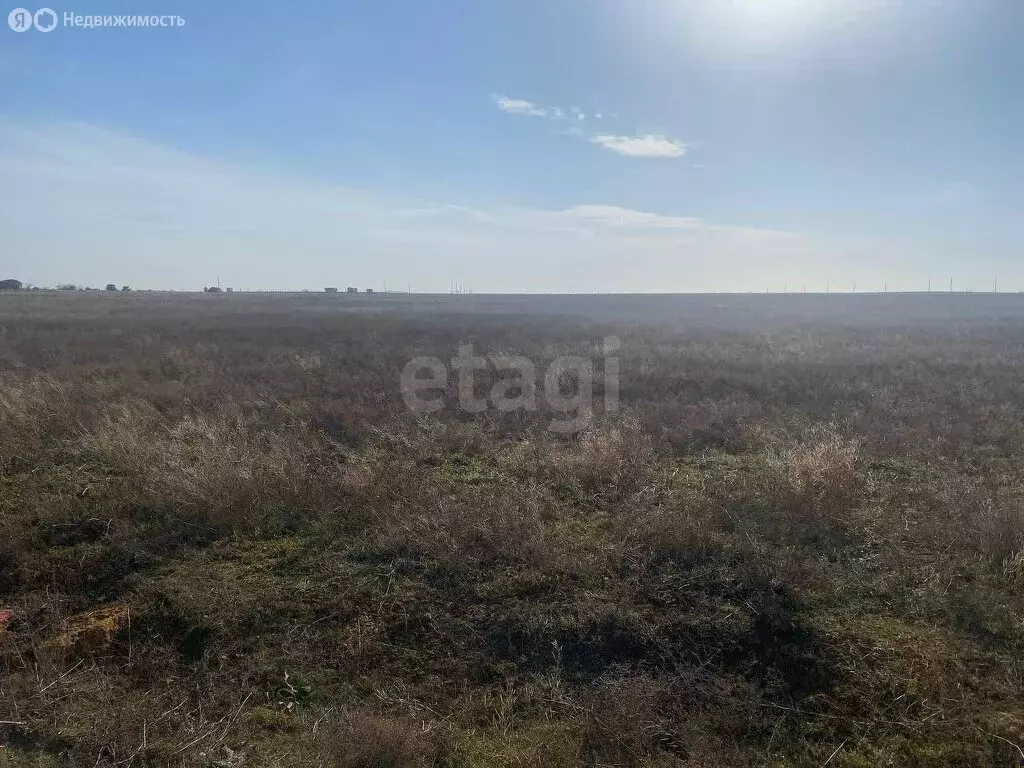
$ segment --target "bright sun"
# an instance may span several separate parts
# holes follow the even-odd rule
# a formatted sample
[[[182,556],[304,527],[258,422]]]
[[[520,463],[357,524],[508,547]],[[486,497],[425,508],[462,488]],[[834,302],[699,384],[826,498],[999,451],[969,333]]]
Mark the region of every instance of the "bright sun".
[[[809,6],[814,4],[808,0],[735,0],[735,4],[740,11],[752,14],[770,16],[807,11]]]
[[[648,52],[654,39],[667,46],[678,46],[682,40],[688,53],[712,60],[762,55],[788,50],[797,55],[819,41],[874,21],[889,0],[653,0],[650,4],[638,3],[627,6],[651,8],[651,13],[623,14],[621,21],[631,24],[635,21],[639,47]],[[624,9],[628,4],[611,4]]]
[[[746,36],[768,40],[798,36],[835,21],[853,8],[854,0],[721,0],[719,7],[737,31],[742,30]]]
[[[824,0],[730,0],[726,0],[723,5],[732,7],[736,16],[745,16],[749,19],[764,23],[784,22],[783,23],[797,22],[810,17],[818,17],[822,14],[827,12],[830,5],[834,8],[837,3]]]

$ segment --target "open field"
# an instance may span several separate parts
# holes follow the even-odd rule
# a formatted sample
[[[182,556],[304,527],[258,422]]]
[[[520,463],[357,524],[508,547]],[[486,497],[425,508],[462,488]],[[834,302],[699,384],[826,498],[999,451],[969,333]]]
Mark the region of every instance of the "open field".
[[[205,295],[14,292],[0,295],[0,722],[0,766],[326,766],[372,768],[835,766],[1018,766],[1024,754],[1024,295],[710,296],[450,296]],[[561,353],[592,357],[610,334],[619,338],[619,411],[597,411],[589,430],[568,436],[550,431],[551,411],[410,413],[398,388],[402,369],[417,354],[451,358],[462,341],[482,352],[525,355],[541,370]],[[491,370],[477,382],[487,391],[499,375]]]

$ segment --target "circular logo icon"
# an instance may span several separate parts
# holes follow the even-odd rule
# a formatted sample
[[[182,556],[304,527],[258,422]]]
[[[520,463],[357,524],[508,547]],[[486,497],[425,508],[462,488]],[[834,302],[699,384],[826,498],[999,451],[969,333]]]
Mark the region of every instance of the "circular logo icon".
[[[25,32],[33,26],[33,15],[31,11],[23,8],[16,8],[8,14],[8,23],[10,28],[16,32]]]
[[[57,25],[57,17],[55,12],[49,8],[41,8],[34,14],[33,21],[35,28],[42,32],[51,32]]]

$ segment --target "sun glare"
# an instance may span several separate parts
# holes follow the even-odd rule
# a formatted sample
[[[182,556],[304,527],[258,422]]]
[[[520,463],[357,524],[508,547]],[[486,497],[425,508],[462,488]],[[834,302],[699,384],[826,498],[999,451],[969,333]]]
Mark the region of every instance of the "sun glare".
[[[821,19],[837,9],[838,3],[833,0],[733,0],[722,5],[729,9],[737,24],[749,26],[754,25],[770,27],[781,27],[804,26]]]
[[[716,7],[715,14],[721,24],[740,40],[750,43],[785,44],[803,38],[834,26],[843,24],[866,7],[857,0],[724,0]]]
[[[822,3],[811,0],[735,0],[734,4],[738,11],[760,17],[775,17],[806,13]]]

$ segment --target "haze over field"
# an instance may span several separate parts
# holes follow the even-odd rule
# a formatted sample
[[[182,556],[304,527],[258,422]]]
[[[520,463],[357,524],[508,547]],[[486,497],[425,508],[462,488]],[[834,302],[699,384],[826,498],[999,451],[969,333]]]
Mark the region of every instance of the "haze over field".
[[[824,290],[920,290],[954,280],[957,288],[1024,288],[1021,136],[1024,114],[1015,76],[1024,64],[1016,38],[1024,22],[1024,7],[1013,0],[979,0],[969,3],[884,3],[873,0],[772,0],[611,2],[417,3],[398,1],[339,5],[307,0],[281,8],[184,0],[146,12],[179,14],[184,27],[147,29],[58,27],[49,33],[4,30],[0,50],[0,262],[5,273],[38,284],[119,282],[139,287],[193,289],[217,280],[243,288],[320,287],[334,283],[446,292],[453,278],[477,291],[586,292]],[[124,10],[105,0],[75,13],[108,14]]]
[[[300,768],[822,768],[902,767],[1017,768],[1024,737],[1024,482],[1024,304],[1017,295],[699,296],[371,296],[0,291],[0,753],[4,767]],[[441,369],[420,387],[422,368]]]

